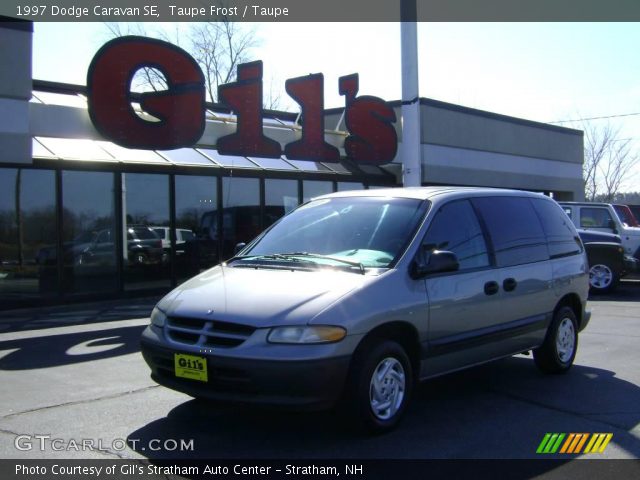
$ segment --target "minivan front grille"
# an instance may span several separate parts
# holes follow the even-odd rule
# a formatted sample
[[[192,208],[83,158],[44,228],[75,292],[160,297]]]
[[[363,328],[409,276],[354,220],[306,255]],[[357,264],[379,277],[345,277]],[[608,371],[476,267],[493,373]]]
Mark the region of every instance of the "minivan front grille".
[[[167,319],[166,330],[168,336],[172,341],[188,345],[195,345],[205,347],[228,348],[236,347],[240,345],[253,334],[255,328],[250,326],[227,322],[186,317],[169,316]]]

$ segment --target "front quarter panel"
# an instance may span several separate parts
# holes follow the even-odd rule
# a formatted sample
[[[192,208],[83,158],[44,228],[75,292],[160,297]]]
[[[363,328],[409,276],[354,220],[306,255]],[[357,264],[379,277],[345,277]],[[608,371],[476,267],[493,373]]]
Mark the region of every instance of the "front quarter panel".
[[[411,324],[416,329],[420,341],[426,341],[428,329],[429,312],[426,292],[423,280],[413,280],[404,269],[391,269],[359,289],[355,290],[332,305],[316,316],[311,323],[316,324],[329,324],[345,326],[349,335],[363,335],[384,324],[392,322],[405,322]]]

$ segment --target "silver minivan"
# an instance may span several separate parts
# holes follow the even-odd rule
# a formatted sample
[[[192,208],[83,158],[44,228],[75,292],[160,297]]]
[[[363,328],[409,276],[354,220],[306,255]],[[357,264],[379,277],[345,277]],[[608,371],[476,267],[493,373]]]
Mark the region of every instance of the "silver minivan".
[[[339,404],[366,429],[380,432],[394,427],[404,412],[416,382],[511,355],[532,351],[535,364],[546,373],[565,373],[571,366],[577,351],[578,334],[587,324],[591,315],[585,309],[588,290],[588,268],[584,248],[571,221],[553,200],[538,194],[506,190],[451,187],[421,187],[340,192],[316,198],[288,214],[227,261],[187,281],[165,296],[155,307],[141,343],[142,352],[156,382],[194,397],[297,408],[328,408]]]

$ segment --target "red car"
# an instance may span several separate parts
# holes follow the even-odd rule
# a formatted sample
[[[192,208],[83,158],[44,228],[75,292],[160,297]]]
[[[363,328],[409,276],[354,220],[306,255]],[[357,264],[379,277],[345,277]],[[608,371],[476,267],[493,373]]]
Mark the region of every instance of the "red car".
[[[629,206],[625,205],[617,204],[612,205],[620,220],[620,221],[626,224],[631,227],[640,227],[640,225],[636,217],[632,211]]]

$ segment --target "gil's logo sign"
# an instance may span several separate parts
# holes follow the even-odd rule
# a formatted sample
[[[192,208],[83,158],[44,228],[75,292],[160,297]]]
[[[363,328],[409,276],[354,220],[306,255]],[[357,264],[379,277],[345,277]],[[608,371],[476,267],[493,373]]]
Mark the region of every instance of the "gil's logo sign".
[[[199,65],[185,50],[164,41],[136,36],[125,36],[107,42],[94,56],[87,74],[88,112],[94,126],[104,137],[124,147],[140,149],[163,150],[194,146],[203,136],[206,122],[205,77]],[[237,81],[218,86],[218,98],[237,118],[236,131],[215,139],[219,154],[269,158],[278,158],[284,154],[288,159],[330,162],[340,162],[340,150],[325,140],[324,75],[320,73],[285,80],[285,90],[300,107],[301,130],[297,139],[283,146],[263,133],[263,65],[261,60],[237,65]],[[339,93],[345,97],[344,122],[349,133],[344,139],[345,156],[355,162],[379,165],[391,162],[396,155],[398,140],[395,127],[396,115],[391,105],[379,98],[367,95],[359,95],[359,78],[356,73],[338,78]],[[142,93],[134,99],[130,90],[132,79],[138,70],[145,67],[157,69],[164,75],[168,84],[167,90]],[[141,109],[158,121],[145,120],[134,111],[131,102],[139,102]]]
[[[603,453],[613,436],[613,433],[546,433],[538,447],[535,453],[542,454],[583,454]]]

